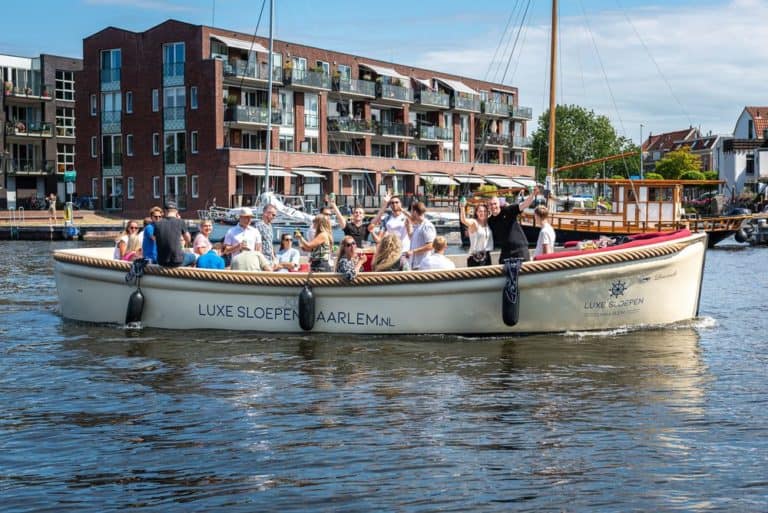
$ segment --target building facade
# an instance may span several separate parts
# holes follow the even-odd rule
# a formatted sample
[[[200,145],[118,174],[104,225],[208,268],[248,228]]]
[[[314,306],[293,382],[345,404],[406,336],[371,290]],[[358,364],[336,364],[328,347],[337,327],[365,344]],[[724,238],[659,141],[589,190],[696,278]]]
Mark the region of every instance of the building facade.
[[[190,215],[212,204],[231,206],[252,203],[264,186],[268,123],[271,119],[269,188],[278,193],[311,197],[333,192],[345,203],[376,207],[378,197],[387,189],[406,195],[451,195],[486,182],[504,187],[513,184],[512,177],[533,177],[534,169],[526,164],[526,152],[530,145],[526,124],[531,118],[531,109],[519,106],[517,88],[275,40],[272,66],[269,70],[268,40],[230,31],[169,20],[140,34],[110,27],[83,40],[83,72],[78,73],[77,106],[77,191],[98,198],[98,208],[142,216],[150,206],[173,200]],[[274,86],[267,90],[270,72]]]
[[[0,138],[0,208],[43,208],[45,196],[53,192],[62,200],[65,194],[64,172],[75,170],[75,73],[82,68],[82,61],[78,59],[43,54],[34,58],[0,55],[0,75],[3,91],[0,101],[0,127],[2,131]]]
[[[745,191],[767,195],[766,185],[768,181],[768,107],[754,106],[746,106],[742,112],[736,122],[733,135],[721,138],[716,151],[721,164],[720,170],[720,178],[726,181],[728,192],[735,197]]]

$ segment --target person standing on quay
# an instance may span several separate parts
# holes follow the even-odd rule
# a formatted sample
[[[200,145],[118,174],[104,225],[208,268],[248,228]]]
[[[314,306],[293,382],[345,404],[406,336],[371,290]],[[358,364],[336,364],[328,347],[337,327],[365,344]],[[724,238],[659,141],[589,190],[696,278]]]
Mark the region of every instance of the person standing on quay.
[[[519,214],[531,205],[539,190],[537,185],[530,194],[520,203],[508,204],[501,208],[499,198],[495,196],[490,199],[488,204],[490,212],[488,223],[492,230],[494,242],[501,250],[499,258],[499,264],[510,258],[521,258],[526,261],[530,259],[527,239],[518,221]]]

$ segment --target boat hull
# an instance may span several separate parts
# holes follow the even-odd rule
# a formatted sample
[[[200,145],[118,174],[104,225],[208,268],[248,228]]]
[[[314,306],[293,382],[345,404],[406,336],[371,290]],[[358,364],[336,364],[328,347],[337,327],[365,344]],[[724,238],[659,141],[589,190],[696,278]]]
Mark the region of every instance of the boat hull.
[[[519,279],[520,313],[518,325],[506,326],[502,319],[502,292],[506,279],[500,266],[442,271],[398,273],[364,273],[350,284],[332,273],[319,273],[308,277],[315,296],[315,320],[312,332],[356,334],[455,334],[480,335],[600,330],[665,324],[692,319],[697,313],[706,242],[705,234],[695,234],[675,241],[612,252],[524,263]],[[151,265],[140,283],[145,300],[141,325],[145,327],[176,329],[223,329],[281,333],[300,332],[298,296],[307,275],[295,273],[254,273],[200,270],[192,268],[164,269]],[[78,249],[57,251],[55,255],[55,274],[62,316],[72,320],[123,325],[128,302],[136,287],[125,284],[129,264],[110,260],[106,250]]]

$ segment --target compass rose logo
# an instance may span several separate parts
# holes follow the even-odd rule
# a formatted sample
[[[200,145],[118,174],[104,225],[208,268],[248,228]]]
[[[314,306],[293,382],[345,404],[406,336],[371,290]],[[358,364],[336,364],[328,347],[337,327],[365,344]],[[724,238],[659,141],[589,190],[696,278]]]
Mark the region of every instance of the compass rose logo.
[[[628,288],[625,282],[617,280],[612,283],[610,291],[610,297],[618,298],[618,297],[623,295]]]

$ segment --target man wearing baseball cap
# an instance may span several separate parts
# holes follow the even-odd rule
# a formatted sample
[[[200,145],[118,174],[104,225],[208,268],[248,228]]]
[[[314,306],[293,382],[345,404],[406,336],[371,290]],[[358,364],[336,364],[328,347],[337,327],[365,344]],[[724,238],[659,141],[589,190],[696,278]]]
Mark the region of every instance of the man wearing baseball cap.
[[[248,207],[242,207],[239,212],[239,221],[237,225],[229,229],[224,238],[223,243],[222,256],[229,255],[232,259],[242,251],[252,251],[261,250],[262,239],[258,230],[250,224],[253,217],[253,211]]]
[[[156,240],[158,265],[168,267],[177,267],[194,263],[195,258],[193,253],[186,253],[182,246],[182,239],[185,244],[189,244],[191,239],[185,223],[179,216],[176,203],[170,200],[166,205],[164,218],[159,220],[155,224],[154,232]]]

